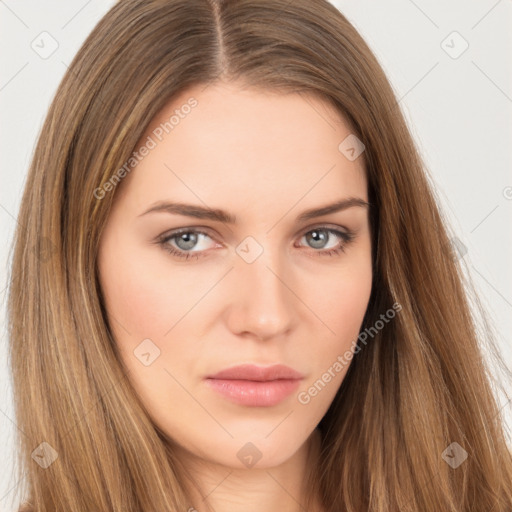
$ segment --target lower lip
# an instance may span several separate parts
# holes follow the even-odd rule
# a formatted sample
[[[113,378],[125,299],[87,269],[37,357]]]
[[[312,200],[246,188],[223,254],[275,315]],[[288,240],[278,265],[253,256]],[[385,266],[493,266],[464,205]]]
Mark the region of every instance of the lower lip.
[[[299,387],[300,379],[282,379],[270,381],[229,380],[225,379],[215,379],[209,378],[205,380],[209,386],[233,402],[242,405],[254,407],[267,407],[276,405],[282,401],[290,395]]]

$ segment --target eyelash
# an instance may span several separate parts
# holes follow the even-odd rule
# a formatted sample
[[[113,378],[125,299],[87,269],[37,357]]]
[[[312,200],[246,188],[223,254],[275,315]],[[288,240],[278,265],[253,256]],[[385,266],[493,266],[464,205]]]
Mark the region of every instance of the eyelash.
[[[176,249],[168,244],[169,241],[184,233],[201,234],[211,238],[209,234],[201,230],[193,228],[185,228],[173,232],[170,234],[164,235],[156,241],[165,251],[178,258],[186,260],[192,257],[197,258],[205,256],[205,251],[186,252]],[[352,242],[355,236],[355,233],[349,231],[345,232],[325,226],[319,226],[311,229],[302,234],[300,238],[314,231],[325,231],[333,234],[337,236],[342,240],[341,245],[335,248],[324,250],[312,250],[320,256],[329,256],[340,255],[345,252],[346,246]]]

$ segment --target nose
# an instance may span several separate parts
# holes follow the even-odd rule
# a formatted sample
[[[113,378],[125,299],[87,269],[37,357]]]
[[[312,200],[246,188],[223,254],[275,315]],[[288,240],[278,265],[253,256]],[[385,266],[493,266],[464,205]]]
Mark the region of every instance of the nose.
[[[268,251],[264,251],[262,255],[250,264],[241,258],[237,258],[231,277],[233,285],[228,316],[229,327],[233,333],[247,337],[252,337],[262,341],[285,336],[292,330],[298,318],[296,308],[299,301],[294,294],[290,274],[285,269],[285,262],[279,263],[278,257],[267,257]]]

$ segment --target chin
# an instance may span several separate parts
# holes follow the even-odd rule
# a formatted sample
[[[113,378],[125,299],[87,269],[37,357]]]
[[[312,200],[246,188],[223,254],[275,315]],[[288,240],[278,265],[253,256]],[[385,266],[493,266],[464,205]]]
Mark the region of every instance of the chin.
[[[225,442],[215,442],[212,447],[205,447],[208,454],[208,458],[211,462],[238,469],[267,469],[281,465],[293,457],[304,444],[306,439],[271,433],[269,436],[268,431],[264,434],[260,434],[253,432],[253,435],[244,438],[236,437]]]

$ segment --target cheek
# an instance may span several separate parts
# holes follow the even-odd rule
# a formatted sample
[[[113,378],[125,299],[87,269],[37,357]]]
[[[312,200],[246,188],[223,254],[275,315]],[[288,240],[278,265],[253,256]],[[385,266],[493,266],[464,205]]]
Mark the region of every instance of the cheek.
[[[362,265],[357,268],[352,267],[345,272],[340,273],[339,279],[323,280],[326,284],[323,295],[317,292],[313,299],[315,305],[311,307],[324,325],[320,327],[324,334],[318,333],[315,337],[317,341],[314,345],[314,350],[307,353],[307,357],[310,362],[311,373],[300,389],[296,397],[299,407],[303,412],[313,416],[320,420],[328,410],[349,368],[354,356],[357,340],[370,297],[372,280],[371,265]]]
[[[315,336],[317,340],[313,352],[308,353],[312,364],[312,371],[306,385],[302,387],[303,395],[298,397],[300,404],[309,404],[308,409],[319,407],[326,410],[337,391],[352,361],[353,354],[371,293],[372,281],[372,269],[370,252],[366,246],[346,260],[335,273],[330,268],[328,273],[316,276],[315,286],[310,282],[309,290],[315,290],[308,295],[308,304],[313,312],[321,321],[320,330]]]
[[[365,252],[361,251],[357,256],[348,260],[346,265],[340,267],[338,271],[334,272],[330,269],[327,275],[317,275],[314,284],[310,285],[309,289],[314,291],[308,295],[311,309],[321,320],[325,327],[322,337],[327,342],[324,346],[328,349],[337,348],[342,348],[356,338],[359,333],[363,318],[367,308],[371,292],[372,282],[372,270],[371,257]],[[322,286],[317,285],[322,282]]]
[[[173,265],[165,252],[157,248],[141,248],[127,242],[114,244],[111,239],[104,247],[105,257],[101,259],[100,272],[109,320],[118,349],[125,366],[131,370],[133,383],[142,396],[151,397],[156,400],[162,395],[181,391],[165,370],[172,373],[180,382],[187,377],[187,372],[196,371],[197,355],[201,350],[201,331],[208,302],[208,293],[216,279],[211,270],[204,270],[204,278],[199,277],[199,272],[192,272],[185,266]],[[152,363],[146,367],[138,357],[149,351]],[[114,250],[119,246],[130,247],[125,256]]]
[[[104,247],[104,257],[99,260],[102,289],[105,297],[107,313],[119,353],[125,367],[130,373],[131,382],[145,406],[164,428],[173,422],[166,415],[169,408],[169,397],[172,397],[177,409],[185,408],[189,399],[171,375],[181,382],[185,379],[182,375],[194,367],[194,360],[197,356],[197,348],[192,342],[197,321],[193,314],[193,306],[201,296],[201,290],[195,289],[188,272],[174,270],[170,276],[170,266],[165,257],[154,258],[152,253],[159,253],[154,249],[148,251],[132,246],[124,256],[115,250],[118,245],[109,240]],[[149,352],[149,359],[145,361],[143,356]]]
[[[127,255],[119,254],[114,250],[108,252],[108,243],[105,247],[105,256],[101,262],[102,286],[109,314],[116,332],[120,332],[121,340],[125,339],[128,332],[134,342],[146,338],[161,339],[185,313],[189,300],[197,295],[194,291],[194,285],[188,273],[179,271],[169,272],[171,267],[166,258],[155,249],[145,250],[132,246]]]

